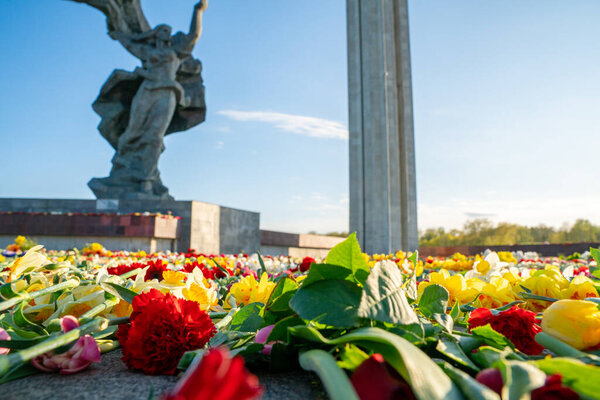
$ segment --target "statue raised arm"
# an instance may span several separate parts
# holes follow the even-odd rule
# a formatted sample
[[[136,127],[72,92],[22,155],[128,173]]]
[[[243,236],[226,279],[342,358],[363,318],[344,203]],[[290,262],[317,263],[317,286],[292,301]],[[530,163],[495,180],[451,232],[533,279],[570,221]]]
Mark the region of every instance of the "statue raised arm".
[[[106,15],[109,36],[118,41],[130,53],[141,60],[141,66],[130,72],[116,69],[104,85],[92,107],[102,118],[98,129],[116,151],[109,176],[104,178],[94,178],[88,184],[98,198],[153,199],[172,199],[166,187],[162,184],[158,168],[158,159],[164,149],[163,137],[167,134],[186,130],[204,121],[206,110],[203,81],[201,77],[202,63],[192,57],[191,53],[202,32],[202,16],[208,5],[207,0],[202,0],[195,5],[189,34],[180,32],[172,36],[171,26],[162,24],[151,29],[141,9],[140,0],[72,0],[81,3],[85,3],[101,11]]]

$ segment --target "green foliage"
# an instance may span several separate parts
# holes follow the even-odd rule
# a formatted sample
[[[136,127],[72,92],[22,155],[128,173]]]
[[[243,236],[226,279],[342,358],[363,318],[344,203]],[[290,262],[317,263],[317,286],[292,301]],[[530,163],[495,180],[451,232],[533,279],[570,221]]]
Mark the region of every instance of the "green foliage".
[[[447,231],[443,228],[430,228],[420,235],[419,242],[421,246],[448,246],[471,245],[507,245],[576,242],[600,242],[600,226],[594,225],[589,220],[577,219],[571,226],[567,225],[558,229],[541,224],[534,227],[530,227],[509,223],[500,223],[495,226],[488,219],[474,219],[466,222],[462,230],[454,229]]]
[[[576,360],[565,358],[551,358],[536,361],[537,367],[547,374],[554,374],[558,373],[562,375],[564,384],[572,388],[578,392],[591,398],[597,398],[600,391],[600,367],[585,364]]]
[[[358,241],[356,237],[356,233],[352,233],[347,239],[333,247],[328,254],[325,261],[327,263],[337,265],[351,269],[352,274],[357,282],[364,283],[370,271],[369,267],[362,254]]]
[[[299,362],[303,369],[315,372],[321,380],[327,392],[329,398],[333,400],[359,400],[358,396],[354,390],[352,385],[348,378],[342,369],[337,365],[335,360],[332,355],[322,350],[310,350],[300,355]]]
[[[434,284],[426,287],[419,301],[419,309],[424,316],[431,318],[436,314],[445,314],[446,309],[449,296],[449,292],[442,285]]]
[[[123,286],[110,282],[105,282],[104,285],[106,285],[113,289],[114,289],[120,298],[125,301],[131,304],[133,300],[133,298],[139,294]]]
[[[334,339],[326,339],[317,329],[306,327],[289,328],[293,335],[304,340],[332,345],[344,345],[348,343],[356,343],[366,350],[381,354],[384,358],[410,385],[417,399],[422,400],[462,399],[461,393],[439,366],[425,353],[408,341],[397,335],[378,328],[363,328],[355,330],[350,333]]]
[[[459,388],[466,399],[471,400],[500,400],[500,396],[492,390],[477,381],[468,374],[456,368],[445,362],[440,364],[440,365],[444,371]]]
[[[528,398],[528,394],[533,390],[544,385],[547,376],[541,370],[530,364],[519,361],[514,361],[500,360],[493,365],[500,370],[502,374],[504,383],[502,391],[502,399],[511,400],[520,400],[524,398]]]
[[[501,350],[507,347],[514,349],[512,342],[503,335],[492,328],[490,324],[473,328],[471,331],[473,337],[482,340],[486,344]]]
[[[392,263],[379,263],[372,270],[365,283],[358,312],[359,317],[367,318],[378,321],[404,325],[418,323],[418,318],[414,311],[408,302],[405,291],[402,287],[403,283],[403,277],[397,266]]]
[[[440,338],[435,349],[448,359],[458,364],[462,367],[474,373],[478,372],[480,370],[468,357],[462,349],[454,338],[449,336]]]
[[[241,308],[233,317],[231,324],[231,330],[245,332],[253,332],[258,331],[262,327],[263,323],[263,319],[260,315],[262,311],[264,304],[260,303],[251,303]]]
[[[341,350],[339,354],[339,358],[338,365],[342,368],[352,371],[354,370],[367,359],[369,358],[369,355],[363,351],[358,347],[352,344],[348,343]]]
[[[358,309],[361,299],[361,290],[355,283],[344,280],[334,279],[320,280],[308,286],[303,286],[296,293],[289,303],[291,308],[299,314],[304,320],[316,320],[323,324],[338,327],[353,327],[358,325]]]

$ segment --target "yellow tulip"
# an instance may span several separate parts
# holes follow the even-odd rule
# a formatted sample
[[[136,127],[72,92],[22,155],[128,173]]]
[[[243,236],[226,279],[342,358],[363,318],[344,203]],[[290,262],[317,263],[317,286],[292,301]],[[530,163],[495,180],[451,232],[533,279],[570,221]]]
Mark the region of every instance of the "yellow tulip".
[[[582,275],[578,275],[570,282],[569,287],[561,291],[561,299],[568,299],[583,300],[589,297],[598,297],[598,293],[592,281],[588,278]]]
[[[561,298],[561,291],[569,287],[569,282],[563,277],[561,273],[552,269],[538,271],[521,283],[522,286],[528,288],[532,293],[536,295],[559,299]],[[527,302],[527,308],[533,311],[543,311],[548,306],[548,302],[544,301],[534,300],[529,299]]]
[[[510,303],[516,300],[512,287],[509,281],[500,277],[492,277],[489,284],[488,282],[481,291],[483,294],[478,299],[482,307],[485,307],[490,309],[497,308]]]
[[[578,349],[585,349],[596,346],[600,344],[600,310],[598,304],[590,301],[574,300],[560,300],[554,303],[544,311],[542,322],[542,330],[546,333]]]

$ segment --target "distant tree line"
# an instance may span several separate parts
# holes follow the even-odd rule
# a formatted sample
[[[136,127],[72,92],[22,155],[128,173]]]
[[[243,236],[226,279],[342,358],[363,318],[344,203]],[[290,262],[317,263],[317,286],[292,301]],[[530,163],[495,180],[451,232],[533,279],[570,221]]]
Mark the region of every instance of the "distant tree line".
[[[542,224],[533,227],[529,227],[505,222],[499,223],[495,226],[492,222],[486,219],[474,219],[466,222],[462,229],[452,229],[447,231],[443,228],[431,228],[419,233],[419,246],[445,246],[468,245],[501,245],[557,243],[600,242],[600,225],[595,225],[584,219],[578,219],[572,225],[566,224],[559,228],[556,228]]]

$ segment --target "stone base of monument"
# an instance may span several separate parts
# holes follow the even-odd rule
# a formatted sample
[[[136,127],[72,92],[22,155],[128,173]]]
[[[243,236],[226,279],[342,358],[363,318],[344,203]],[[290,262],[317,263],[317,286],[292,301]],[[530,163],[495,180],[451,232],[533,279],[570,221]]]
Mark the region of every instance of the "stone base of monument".
[[[299,234],[280,232],[275,231],[261,230],[261,253],[265,255],[277,256],[283,255],[300,258],[306,257],[325,258],[329,251],[336,245],[346,238],[312,234]]]
[[[224,207],[217,205],[196,201],[105,200],[0,198],[0,212],[58,214],[56,215],[32,215],[28,218],[42,220],[45,231],[41,231],[34,237],[48,248],[59,249],[56,244],[64,243],[66,237],[70,241],[78,240],[76,247],[82,247],[86,243],[97,241],[109,249],[157,251],[170,249],[183,252],[190,248],[207,254],[237,253],[242,251],[250,253],[260,250],[260,213]],[[179,217],[174,229],[173,222],[155,221],[147,221],[145,226],[121,224],[120,218],[126,219],[127,215],[117,215],[143,212],[169,214]],[[24,227],[0,222],[0,243],[20,234],[30,234],[19,230]],[[68,213],[91,214],[104,214],[105,219],[102,224],[98,218],[88,219],[89,226],[84,225],[78,228],[67,228],[71,222],[74,227],[78,220],[81,225],[84,216],[71,216],[72,220],[59,221],[56,217],[69,218]],[[112,216],[119,219],[107,221]],[[54,218],[53,223],[46,220]]]
[[[110,250],[119,250],[134,251],[143,250],[152,253],[162,251],[175,251],[177,246],[179,218],[167,215],[155,214],[128,214],[94,213],[85,214],[79,213],[48,213],[6,212],[0,211],[0,248],[5,247],[14,242],[15,235],[19,234],[32,238],[37,242],[44,245],[49,249],[64,250],[75,248],[81,249],[90,243],[98,242]]]

